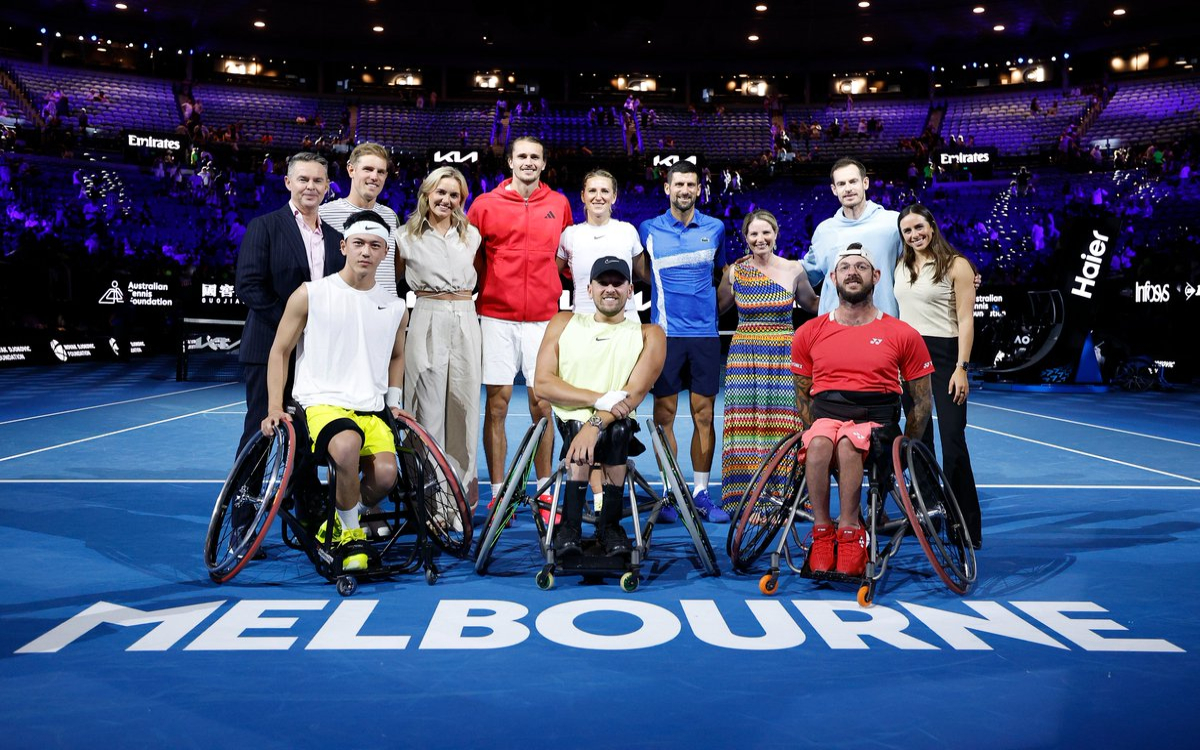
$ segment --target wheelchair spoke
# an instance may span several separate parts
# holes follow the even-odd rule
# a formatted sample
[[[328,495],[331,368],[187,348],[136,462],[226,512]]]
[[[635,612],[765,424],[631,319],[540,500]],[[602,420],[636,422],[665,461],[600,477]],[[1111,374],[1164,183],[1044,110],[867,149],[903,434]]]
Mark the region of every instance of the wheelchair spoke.
[[[752,480],[738,508],[729,532],[727,546],[734,569],[745,573],[771,544],[780,529],[792,516],[796,502],[807,502],[801,434],[797,432],[781,440],[767,456]]]

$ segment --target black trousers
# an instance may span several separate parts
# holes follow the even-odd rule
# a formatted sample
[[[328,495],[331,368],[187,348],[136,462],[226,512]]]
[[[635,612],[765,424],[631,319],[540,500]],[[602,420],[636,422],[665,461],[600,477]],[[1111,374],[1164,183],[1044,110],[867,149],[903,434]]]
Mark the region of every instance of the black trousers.
[[[967,404],[956,404],[949,392],[950,379],[955,370],[958,356],[958,339],[924,336],[924,340],[930,352],[935,371],[931,376],[932,397],[943,453],[940,463],[962,512],[972,541],[979,542],[982,537],[981,511],[965,433],[967,421]],[[936,454],[932,418],[922,437],[922,441]],[[910,414],[913,403],[911,396],[906,390],[903,401],[905,412]]]
[[[243,363],[243,374],[245,385],[247,412],[244,422],[243,432],[238,445],[238,454],[261,430],[261,424],[267,415],[269,404],[267,381],[267,363]],[[290,359],[285,388],[285,408],[290,399],[294,378],[295,356]]]

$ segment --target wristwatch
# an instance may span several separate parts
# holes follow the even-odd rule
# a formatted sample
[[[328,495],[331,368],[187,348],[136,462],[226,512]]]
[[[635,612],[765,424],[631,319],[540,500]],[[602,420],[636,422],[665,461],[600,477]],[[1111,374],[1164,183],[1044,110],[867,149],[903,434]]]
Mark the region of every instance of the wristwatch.
[[[591,415],[591,417],[587,420],[587,424],[593,426],[602,431],[604,428],[604,423],[602,419],[598,413]]]

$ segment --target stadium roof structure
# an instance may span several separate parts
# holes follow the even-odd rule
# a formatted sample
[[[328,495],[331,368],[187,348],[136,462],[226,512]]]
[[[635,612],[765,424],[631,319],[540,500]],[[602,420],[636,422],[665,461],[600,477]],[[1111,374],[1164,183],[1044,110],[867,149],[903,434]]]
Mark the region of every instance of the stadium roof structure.
[[[1062,56],[1162,43],[1181,50],[1200,50],[1200,25],[1191,3],[1180,0],[1003,0],[869,0],[632,0],[628,2],[566,3],[559,0],[527,0],[515,5],[486,0],[446,2],[391,0],[31,0],[6,4],[0,15],[11,29],[45,29],[71,38],[85,36],[214,54],[269,55],[341,62],[510,66],[536,64],[574,69],[650,66],[675,70],[753,65],[762,70],[822,70],[969,64],[977,59]]]

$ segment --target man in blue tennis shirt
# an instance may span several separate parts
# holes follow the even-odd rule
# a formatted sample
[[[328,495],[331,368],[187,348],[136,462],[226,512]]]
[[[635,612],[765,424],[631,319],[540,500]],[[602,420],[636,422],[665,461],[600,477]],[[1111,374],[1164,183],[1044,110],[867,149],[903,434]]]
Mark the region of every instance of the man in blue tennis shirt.
[[[727,522],[730,517],[710,500],[707,489],[715,446],[714,407],[719,387],[722,361],[718,328],[714,270],[723,267],[724,227],[721,221],[698,212],[695,207],[702,188],[696,164],[679,160],[667,172],[665,190],[671,205],[666,213],[642,223],[638,231],[651,266],[651,322],[663,327],[667,337],[667,353],[664,367],[651,392],[654,397],[654,422],[662,427],[672,452],[679,455],[673,428],[681,390],[689,390],[693,428],[691,456],[694,473],[693,494],[697,510],[709,521]],[[659,520],[675,520],[675,511],[664,508]]]

